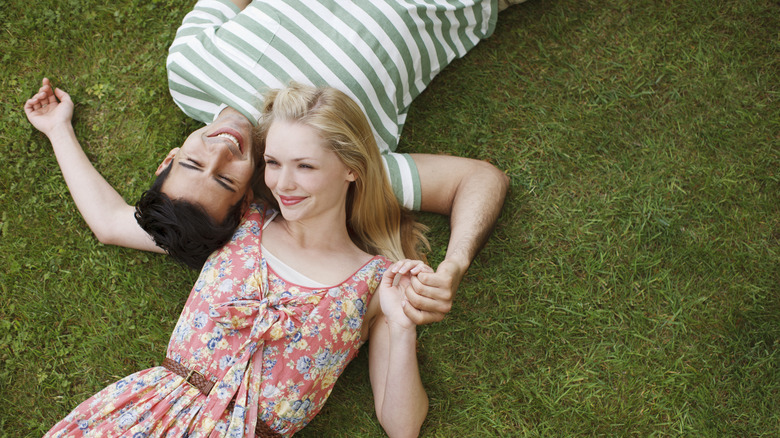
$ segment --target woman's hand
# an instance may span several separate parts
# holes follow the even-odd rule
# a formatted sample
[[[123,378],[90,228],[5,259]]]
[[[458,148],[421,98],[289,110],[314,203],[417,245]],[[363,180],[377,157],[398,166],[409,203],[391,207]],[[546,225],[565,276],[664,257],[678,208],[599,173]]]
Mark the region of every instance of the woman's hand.
[[[405,296],[405,292],[407,288],[411,287],[411,278],[421,273],[431,273],[434,271],[423,262],[418,260],[401,260],[391,265],[385,272],[377,292],[379,295],[381,309],[389,324],[394,324],[406,329],[415,327],[416,325],[412,320],[407,317],[403,308],[409,304]]]
[[[74,106],[70,96],[64,91],[58,88],[53,89],[48,78],[42,79],[42,85],[36,94],[26,101],[24,109],[28,119],[34,127],[49,137],[59,126],[70,126]]]

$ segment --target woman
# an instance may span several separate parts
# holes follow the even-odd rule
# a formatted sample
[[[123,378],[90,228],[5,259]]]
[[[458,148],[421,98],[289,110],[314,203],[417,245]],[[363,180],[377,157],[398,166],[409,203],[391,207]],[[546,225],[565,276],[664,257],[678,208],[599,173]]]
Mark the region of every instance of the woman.
[[[386,179],[369,125],[359,107],[344,94],[332,88],[316,88],[295,84],[267,95],[259,137],[264,153],[268,205],[252,205],[230,243],[208,259],[186,304],[171,339],[163,366],[141,371],[111,385],[83,403],[47,433],[46,437],[107,436],[155,437],[160,436],[289,436],[304,427],[321,409],[340,373],[370,335],[369,368],[377,416],[389,436],[416,435],[427,412],[427,397],[421,383],[415,353],[416,327],[403,311],[403,291],[414,274],[432,271],[420,261],[402,260],[405,256],[420,257],[416,248],[425,242],[418,225],[403,215]]]

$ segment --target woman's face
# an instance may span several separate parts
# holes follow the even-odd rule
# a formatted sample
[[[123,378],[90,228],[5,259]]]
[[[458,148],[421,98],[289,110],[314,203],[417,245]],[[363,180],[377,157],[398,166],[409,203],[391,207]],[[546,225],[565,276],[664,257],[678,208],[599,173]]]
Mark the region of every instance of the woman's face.
[[[292,122],[274,121],[269,129],[266,140],[265,158],[265,181],[279,205],[283,217],[289,221],[295,221],[329,215],[345,214],[346,197],[350,182],[355,180],[354,174],[324,142],[317,131],[309,126]]]
[[[214,220],[221,223],[231,207],[247,196],[252,197],[250,185],[255,166],[252,159],[251,124],[243,115],[235,112],[223,111],[215,122],[192,133],[179,148],[174,149],[158,169],[158,175],[167,165],[172,164],[170,173],[162,187],[162,192],[172,199],[181,199],[202,206]]]

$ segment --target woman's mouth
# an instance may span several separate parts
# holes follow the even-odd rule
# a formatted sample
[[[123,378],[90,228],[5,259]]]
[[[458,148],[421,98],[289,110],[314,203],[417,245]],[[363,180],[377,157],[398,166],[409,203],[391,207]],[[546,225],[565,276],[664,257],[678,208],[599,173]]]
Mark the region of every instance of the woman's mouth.
[[[297,204],[306,199],[306,197],[298,196],[281,196],[280,194],[279,199],[282,204],[286,206],[292,206]]]

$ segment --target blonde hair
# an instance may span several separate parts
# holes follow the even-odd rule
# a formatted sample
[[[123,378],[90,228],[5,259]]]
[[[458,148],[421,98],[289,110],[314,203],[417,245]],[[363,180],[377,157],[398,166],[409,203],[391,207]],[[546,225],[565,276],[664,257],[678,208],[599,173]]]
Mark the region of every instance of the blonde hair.
[[[326,144],[355,175],[357,179],[349,186],[346,206],[347,226],[354,243],[364,251],[374,254],[380,254],[392,260],[399,260],[405,258],[426,259],[422,249],[430,247],[424,235],[425,227],[414,220],[409,212],[400,206],[392,190],[371,129],[361,108],[347,95],[333,87],[315,87],[292,82],[288,87],[271,91],[265,95],[261,122],[257,128],[260,148],[264,152],[266,135],[272,124],[277,120],[302,124],[316,129]]]

